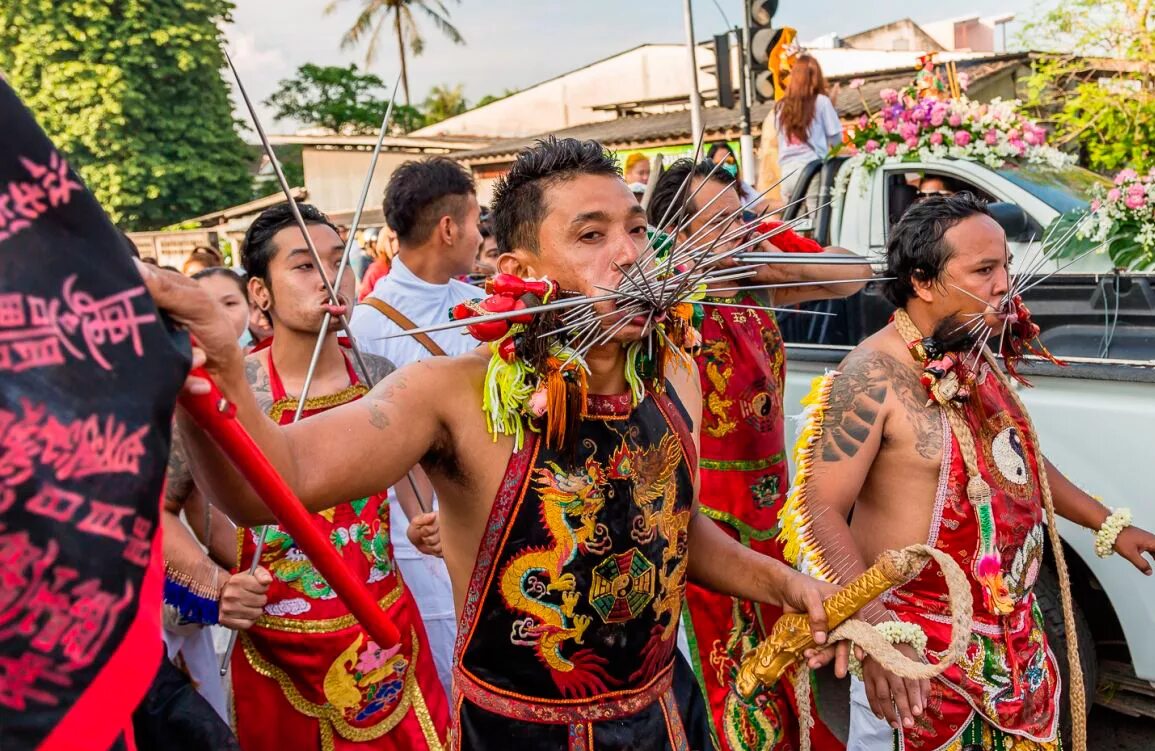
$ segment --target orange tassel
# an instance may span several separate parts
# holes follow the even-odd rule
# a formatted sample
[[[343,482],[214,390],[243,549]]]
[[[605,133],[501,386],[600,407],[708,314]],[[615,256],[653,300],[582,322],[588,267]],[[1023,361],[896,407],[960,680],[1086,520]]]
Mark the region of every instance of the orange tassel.
[[[546,431],[547,445],[553,447],[562,445],[565,439],[567,420],[567,395],[566,382],[561,369],[561,361],[555,357],[548,357],[546,365],[547,369],[546,378],[546,420],[547,424]]]

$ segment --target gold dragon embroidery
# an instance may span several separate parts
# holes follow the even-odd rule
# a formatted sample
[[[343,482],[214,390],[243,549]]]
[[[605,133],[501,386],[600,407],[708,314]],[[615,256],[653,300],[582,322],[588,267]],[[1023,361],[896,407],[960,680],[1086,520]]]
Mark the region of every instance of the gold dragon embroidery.
[[[634,540],[642,544],[650,542],[659,534],[666,542],[659,571],[659,595],[654,601],[655,614],[659,617],[668,613],[670,617],[663,631],[662,641],[669,641],[677,627],[687,565],[685,551],[687,530],[690,517],[690,510],[676,511],[675,504],[678,492],[676,472],[682,457],[680,442],[676,434],[670,433],[663,437],[658,446],[648,451],[633,451],[628,465],[633,483],[633,501],[641,513],[635,520],[631,535]],[[670,560],[677,559],[672,569],[668,568]],[[623,446],[615,455],[628,450]],[[622,466],[620,461],[613,466]]]
[[[563,571],[580,549],[603,553],[609,543],[607,531],[596,522],[605,502],[602,488],[605,482],[605,471],[591,457],[583,469],[571,474],[564,471],[555,462],[535,471],[535,486],[541,498],[541,516],[554,541],[554,547],[528,550],[510,561],[502,573],[500,587],[503,598],[509,607],[526,614],[528,618],[517,622],[521,634],[512,634],[511,638],[533,644],[539,657],[552,671],[569,672],[575,665],[561,654],[561,647],[567,639],[579,644],[592,620],[587,616],[575,615],[574,610],[580,599],[573,575]],[[560,606],[541,599],[551,591],[563,593]],[[569,519],[577,519],[577,527],[571,526]]]
[[[702,353],[705,359],[705,373],[712,387],[705,395],[705,405],[708,412],[713,418],[712,423],[705,426],[705,430],[715,438],[721,438],[735,430],[738,424],[730,418],[730,411],[733,405],[733,401],[722,396],[727,390],[733,371],[732,357],[727,342],[722,338],[705,345]]]

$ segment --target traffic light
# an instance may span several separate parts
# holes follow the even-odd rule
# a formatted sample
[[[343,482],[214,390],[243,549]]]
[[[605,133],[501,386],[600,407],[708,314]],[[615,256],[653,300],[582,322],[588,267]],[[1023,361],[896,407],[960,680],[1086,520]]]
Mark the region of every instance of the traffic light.
[[[750,35],[749,63],[753,76],[753,91],[756,101],[765,103],[782,97],[786,80],[797,31],[789,27],[773,28],[772,21],[778,7],[778,0],[750,0],[747,6]]]
[[[718,106],[722,108],[733,109],[736,103],[736,99],[734,95],[734,85],[732,76],[730,50],[730,33],[714,36],[715,64],[715,73],[717,84],[717,92]]]

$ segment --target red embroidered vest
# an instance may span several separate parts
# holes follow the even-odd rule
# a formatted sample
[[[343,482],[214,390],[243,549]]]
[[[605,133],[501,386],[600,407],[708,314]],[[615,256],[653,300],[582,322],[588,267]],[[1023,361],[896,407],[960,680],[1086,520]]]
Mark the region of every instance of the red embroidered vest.
[[[944,456],[928,543],[951,555],[971,576],[975,613],[973,631],[964,658],[932,684],[932,695],[924,716],[904,734],[905,748],[926,751],[946,747],[969,723],[974,711],[1003,731],[1045,743],[1055,739],[1059,710],[1059,673],[1043,632],[1042,619],[1032,590],[1042,564],[1045,532],[1043,502],[1038,479],[1042,460],[1027,421],[1002,384],[985,366],[964,413],[974,436],[980,474],[991,487],[995,541],[1010,602],[1008,614],[998,614],[987,603],[974,571],[981,530],[966,493],[967,475],[958,442],[944,417]],[[944,582],[936,567],[930,566],[913,581],[887,595],[886,604],[902,620],[920,625],[928,636],[927,658],[933,662],[949,640],[949,605]]]

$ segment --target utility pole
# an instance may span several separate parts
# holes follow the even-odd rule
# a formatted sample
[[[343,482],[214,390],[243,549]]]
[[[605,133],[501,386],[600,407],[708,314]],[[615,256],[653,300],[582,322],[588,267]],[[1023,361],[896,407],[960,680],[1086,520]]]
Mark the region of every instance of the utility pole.
[[[757,184],[757,163],[751,127],[750,98],[751,87],[749,62],[746,53],[749,48],[750,39],[749,18],[749,5],[743,11],[743,27],[735,30],[737,41],[737,60],[739,68],[740,134],[741,171],[744,181],[751,185]]]
[[[695,154],[699,150],[700,142],[703,136],[702,121],[702,101],[698,86],[698,68],[696,60],[696,45],[694,31],[692,9],[692,0],[684,0],[684,21],[688,52],[690,79],[691,130]]]

